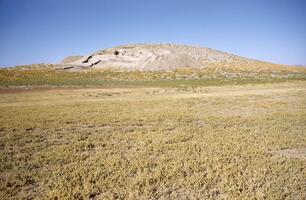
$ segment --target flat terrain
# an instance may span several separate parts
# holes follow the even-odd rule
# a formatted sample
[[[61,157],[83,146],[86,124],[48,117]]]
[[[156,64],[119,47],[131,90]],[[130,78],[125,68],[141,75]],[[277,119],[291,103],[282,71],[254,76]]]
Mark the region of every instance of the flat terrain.
[[[306,199],[306,81],[290,81],[278,83],[227,86],[145,87],[79,88],[19,89],[9,88],[0,90],[0,196],[4,199],[144,199]]]

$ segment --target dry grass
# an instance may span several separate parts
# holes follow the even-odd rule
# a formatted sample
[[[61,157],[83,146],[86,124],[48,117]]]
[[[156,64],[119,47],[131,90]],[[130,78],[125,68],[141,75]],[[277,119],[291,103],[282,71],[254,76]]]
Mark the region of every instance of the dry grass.
[[[306,199],[306,161],[298,156],[292,156],[293,152],[305,153],[306,141],[306,83],[302,81],[277,84],[236,86],[169,88],[150,87],[99,89],[68,89],[13,91],[0,93],[0,196],[4,199],[189,199]]]

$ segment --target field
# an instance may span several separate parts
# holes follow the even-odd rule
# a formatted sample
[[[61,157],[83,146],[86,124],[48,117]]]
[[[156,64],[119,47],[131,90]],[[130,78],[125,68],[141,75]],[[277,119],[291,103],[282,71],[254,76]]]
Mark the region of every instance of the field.
[[[277,83],[296,80],[306,80],[306,68],[297,68],[291,67],[283,68],[279,67],[275,69],[274,68],[262,69],[258,66],[254,69],[245,68],[239,69],[232,67],[226,68],[218,66],[209,67],[202,69],[186,68],[182,68],[171,71],[126,71],[109,69],[101,70],[103,69],[76,72],[66,71],[59,71],[41,67],[41,69],[31,69],[26,67],[7,69],[0,69],[0,87],[14,87],[24,86],[29,87],[33,86],[70,87],[86,87],[90,86],[97,87],[134,87],[182,87],[186,86],[190,87],[207,86],[238,85],[245,84],[268,83]]]
[[[265,84],[217,84],[206,84],[175,86],[137,85],[104,87],[70,88],[35,87],[30,89],[18,88],[1,88],[0,93],[0,196],[4,199],[160,199],[306,199],[306,81],[269,81]],[[4,75],[1,80],[4,86]]]

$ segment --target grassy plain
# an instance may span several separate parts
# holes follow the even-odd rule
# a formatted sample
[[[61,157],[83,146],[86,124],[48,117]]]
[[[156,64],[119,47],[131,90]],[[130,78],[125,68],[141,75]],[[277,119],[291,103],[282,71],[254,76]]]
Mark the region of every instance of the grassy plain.
[[[306,81],[290,81],[281,83],[259,84],[203,86],[166,87],[148,86],[96,88],[63,88],[1,89],[0,96],[0,196],[4,199],[159,199],[306,199]]]
[[[104,69],[74,72],[68,71],[59,71],[51,69],[41,69],[27,70],[27,68],[0,69],[0,87],[17,87],[22,86],[29,87],[33,86],[62,87],[80,87],[88,86],[99,87],[161,87],[208,86],[234,85],[264,83],[275,83],[284,82],[292,80],[306,80],[306,68],[290,68],[262,69],[261,71],[259,66],[254,71],[247,68],[222,68],[218,66],[203,69],[183,68],[172,71],[127,71]]]

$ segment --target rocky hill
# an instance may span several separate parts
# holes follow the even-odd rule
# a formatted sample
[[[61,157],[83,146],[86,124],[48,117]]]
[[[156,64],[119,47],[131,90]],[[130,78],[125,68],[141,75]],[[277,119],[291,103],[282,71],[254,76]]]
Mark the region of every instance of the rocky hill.
[[[166,44],[139,44],[135,45],[129,45],[119,46],[98,51],[87,56],[81,56],[65,58],[63,62],[56,66],[56,69],[74,70],[117,68],[115,69],[138,70],[144,71],[151,70],[174,70],[180,68],[195,68],[200,69],[212,67],[227,68],[236,68],[248,70],[277,69],[285,67],[285,66],[259,61],[238,56],[231,54],[208,48],[188,46],[184,45]]]

